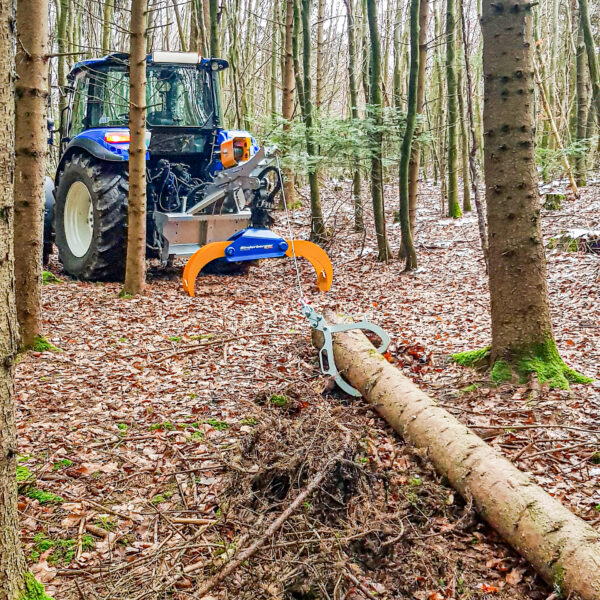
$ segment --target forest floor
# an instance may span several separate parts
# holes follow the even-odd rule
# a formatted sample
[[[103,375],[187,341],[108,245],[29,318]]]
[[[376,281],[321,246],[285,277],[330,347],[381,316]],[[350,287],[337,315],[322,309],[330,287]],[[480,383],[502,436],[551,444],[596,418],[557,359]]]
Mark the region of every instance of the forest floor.
[[[263,261],[239,277],[200,276],[195,299],[187,297],[180,286],[181,263],[169,271],[151,270],[145,297],[121,300],[118,284],[92,284],[66,280],[54,256],[50,269],[63,281],[44,286],[44,329],[59,352],[30,353],[21,359],[17,371],[21,535],[32,570],[57,600],[195,598],[197,586],[258,537],[321,470],[326,480],[261,548],[206,598],[306,600],[365,598],[435,600],[459,598],[547,598],[552,592],[434,472],[424,456],[410,448],[361,400],[348,400],[319,372],[307,322],[300,314],[292,260]],[[401,274],[399,263],[377,264],[370,224],[367,237],[353,232],[350,191],[344,183],[341,190],[325,188],[323,198],[328,223],[335,233],[328,251],[334,264],[334,287],[328,295],[319,295],[308,263],[301,266],[305,297],[319,311],[329,306],[355,316],[367,315],[391,334],[390,360],[443,405],[581,517],[600,526],[600,383],[573,386],[571,391],[551,390],[537,383],[492,385],[484,376],[451,363],[450,354],[487,345],[490,335],[487,285],[474,214],[455,221],[439,218],[439,188],[425,185],[420,200],[416,241],[421,266],[415,274]],[[548,251],[551,306],[557,344],[566,362],[587,375],[600,379],[599,310],[600,256],[556,249]],[[568,228],[598,226],[600,194],[591,186],[578,201],[567,202],[562,210],[542,214],[546,242]],[[296,238],[307,237],[309,212],[301,207],[291,213]],[[389,224],[396,204],[396,190],[386,189]],[[399,226],[389,225],[391,245],[398,247]]]

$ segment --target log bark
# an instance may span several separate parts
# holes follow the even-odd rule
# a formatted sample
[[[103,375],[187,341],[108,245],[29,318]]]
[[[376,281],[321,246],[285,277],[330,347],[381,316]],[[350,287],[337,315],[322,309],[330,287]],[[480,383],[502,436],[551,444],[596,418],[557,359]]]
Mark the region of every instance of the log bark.
[[[567,595],[572,592],[580,594],[584,600],[600,599],[600,534],[544,491],[506,459],[498,454],[468,428],[439,406],[398,370],[385,360],[361,332],[350,332],[334,335],[334,353],[336,364],[345,377],[386,421],[412,445],[426,450],[433,465],[467,501],[472,500],[478,512],[515,550],[529,561],[545,580]],[[324,315],[329,323],[341,321],[330,310]],[[322,342],[315,333],[312,341],[318,348]]]

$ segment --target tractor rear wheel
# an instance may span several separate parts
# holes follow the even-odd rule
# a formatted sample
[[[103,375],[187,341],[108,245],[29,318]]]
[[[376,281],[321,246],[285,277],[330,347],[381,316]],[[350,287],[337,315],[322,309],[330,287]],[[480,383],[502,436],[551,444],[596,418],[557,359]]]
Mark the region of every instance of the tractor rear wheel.
[[[84,154],[74,154],[66,161],[56,189],[56,198],[54,227],[60,260],[66,273],[79,279],[95,281],[108,281],[123,280],[125,266],[127,230],[128,174],[121,165],[104,162]]]

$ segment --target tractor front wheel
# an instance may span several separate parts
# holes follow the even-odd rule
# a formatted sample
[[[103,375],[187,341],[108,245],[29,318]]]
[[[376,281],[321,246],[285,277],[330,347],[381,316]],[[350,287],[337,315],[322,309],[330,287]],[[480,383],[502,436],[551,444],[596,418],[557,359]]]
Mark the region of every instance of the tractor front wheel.
[[[56,191],[56,202],[54,215],[55,241],[59,251],[59,258],[66,273],[75,278],[94,281],[109,281],[122,280],[124,274],[127,237],[127,215],[128,181],[127,172],[120,165],[103,162],[83,154],[74,154],[65,162]]]

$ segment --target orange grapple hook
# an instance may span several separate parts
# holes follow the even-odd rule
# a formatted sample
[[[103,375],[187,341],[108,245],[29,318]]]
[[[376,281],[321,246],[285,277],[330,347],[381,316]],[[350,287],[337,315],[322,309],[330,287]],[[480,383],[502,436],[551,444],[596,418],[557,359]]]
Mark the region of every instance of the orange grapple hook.
[[[330,260],[326,252],[316,244],[305,240],[293,240],[293,250],[292,246],[292,240],[285,240],[288,248],[280,254],[273,255],[273,249],[263,258],[270,258],[279,256],[298,257],[304,257],[311,263],[317,274],[317,284],[319,289],[324,292],[329,291],[332,285],[333,277],[333,268]],[[191,297],[195,297],[195,281],[202,268],[215,259],[225,257],[227,247],[231,245],[232,241],[214,242],[202,247],[191,256],[186,265],[183,272],[183,288]],[[252,260],[258,258],[254,256]]]

